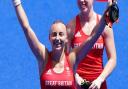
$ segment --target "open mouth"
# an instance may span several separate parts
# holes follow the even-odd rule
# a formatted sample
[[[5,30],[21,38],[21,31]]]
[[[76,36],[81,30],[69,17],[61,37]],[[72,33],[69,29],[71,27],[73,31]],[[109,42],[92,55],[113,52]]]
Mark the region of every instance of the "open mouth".
[[[59,40],[55,40],[53,43],[53,45],[57,48],[62,46],[63,42],[64,41]]]
[[[85,1],[80,4],[81,6],[81,8],[86,8],[88,3],[89,2]]]

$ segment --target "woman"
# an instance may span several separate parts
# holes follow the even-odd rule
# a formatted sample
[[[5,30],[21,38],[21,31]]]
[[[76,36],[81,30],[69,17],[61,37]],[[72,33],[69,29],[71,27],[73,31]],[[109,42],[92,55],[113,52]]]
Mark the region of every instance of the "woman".
[[[49,39],[51,43],[52,47],[52,51],[48,51],[48,49],[38,40],[29,23],[26,15],[21,4],[20,0],[14,0],[13,2],[14,4],[17,15],[17,16],[22,27],[27,40],[31,49],[33,53],[36,57],[38,62],[39,68],[40,79],[41,85],[41,89],[76,89],[74,75],[75,72],[78,64],[81,60],[86,55],[88,51],[92,46],[98,38],[102,32],[106,25],[106,23],[103,16],[102,20],[101,18],[100,25],[95,26],[95,30],[89,37],[80,47],[72,49],[73,50],[69,53],[66,53],[66,46],[68,41],[67,37],[67,33],[66,26],[60,21],[56,21],[52,24],[51,29],[49,35]]]
[[[79,85],[81,84],[81,83],[84,79],[91,82],[92,83],[89,89],[96,89],[98,86],[98,89],[107,89],[106,83],[105,81],[106,79],[111,73],[115,67],[116,65],[116,52],[114,40],[113,32],[112,28],[106,27],[105,29],[99,38],[93,46],[92,48],[88,53],[83,59],[78,66],[77,73],[78,73],[77,76]],[[100,18],[101,20],[101,15],[98,14],[94,11],[93,6],[94,0],[77,0],[78,6],[80,10],[80,12],[74,19],[69,22],[67,26],[69,31],[69,38],[71,41],[69,45],[71,45],[73,49],[74,48],[81,46],[81,45],[89,36],[90,38],[90,34],[94,31],[94,27],[98,24],[99,24]],[[104,48],[106,49],[107,57],[108,57],[108,61],[104,68],[103,67],[103,52]],[[112,0],[109,0],[110,4],[112,3]]]

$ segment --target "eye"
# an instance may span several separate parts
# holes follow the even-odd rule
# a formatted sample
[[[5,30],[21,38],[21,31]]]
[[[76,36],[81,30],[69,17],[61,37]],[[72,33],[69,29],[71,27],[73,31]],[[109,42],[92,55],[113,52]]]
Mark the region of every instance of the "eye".
[[[59,32],[59,36],[64,36],[64,33],[63,32]]]
[[[51,35],[53,37],[57,36],[57,33],[56,32],[52,32]]]

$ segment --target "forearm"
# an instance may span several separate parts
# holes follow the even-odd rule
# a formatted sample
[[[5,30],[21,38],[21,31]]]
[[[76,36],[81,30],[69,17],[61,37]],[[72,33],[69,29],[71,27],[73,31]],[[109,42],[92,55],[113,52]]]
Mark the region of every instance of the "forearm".
[[[93,31],[88,39],[89,44],[88,44],[89,48],[93,46],[95,42],[97,41],[98,38],[99,38],[99,36],[101,35],[106,26],[105,16],[102,16],[101,20],[100,21],[97,26],[94,27]],[[89,45],[90,44],[90,45]]]
[[[99,36],[100,36],[106,25],[106,23],[104,19],[104,17],[101,18],[103,19],[101,19],[99,24],[97,24],[99,25],[94,28],[95,31],[91,34],[89,38],[83,42],[81,46],[77,49],[77,51],[78,55],[77,53],[79,60],[80,58],[80,60],[84,58],[87,53],[92,47],[97,40]]]
[[[21,0],[13,0],[13,2],[17,16],[21,26],[22,26],[24,33],[26,37],[28,43],[33,52],[36,56],[36,57],[40,57],[38,56],[43,54],[42,53],[41,48],[44,52],[45,48],[44,45],[41,44],[38,39],[36,35],[30,26],[29,23],[28,19],[25,12],[23,8],[20,1]],[[16,1],[20,2],[20,4],[19,2],[18,4],[14,2]]]
[[[28,19],[22,6],[21,3],[19,4],[16,6],[15,5],[15,10],[19,21],[21,25],[24,30],[26,29],[30,26],[29,23]]]
[[[116,65],[116,58],[110,58],[104,68],[104,69],[98,78],[99,78],[103,81],[106,80],[107,77],[111,74],[114,69]]]
[[[105,66],[103,71],[102,72],[99,77],[100,77],[104,80],[109,76],[115,67],[116,65],[116,51],[114,39],[113,29],[111,28],[108,27],[110,26],[107,26],[104,31],[102,35],[104,39],[104,44],[106,51],[106,55],[107,53],[108,60]]]
[[[100,75],[99,77],[98,77],[94,80],[89,88],[89,89],[93,89],[91,88],[94,87],[98,89],[100,89],[101,85],[109,75],[113,70],[116,64],[116,59],[114,58],[110,58],[103,71]]]
[[[34,53],[35,54],[36,52],[37,54],[40,48],[40,44],[41,44],[36,36],[36,35],[33,30],[30,29],[32,28],[26,28],[30,30],[24,30],[24,33],[26,37],[28,43],[30,47]]]

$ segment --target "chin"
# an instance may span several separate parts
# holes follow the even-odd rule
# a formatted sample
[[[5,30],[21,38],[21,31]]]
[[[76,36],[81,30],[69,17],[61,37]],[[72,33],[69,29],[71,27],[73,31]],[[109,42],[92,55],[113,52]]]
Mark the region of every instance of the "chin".
[[[58,51],[63,49],[61,48],[56,48],[57,51],[58,49]]]
[[[82,13],[87,13],[89,11],[86,9],[81,10]]]
[[[58,47],[54,48],[54,50],[58,51],[62,50],[62,47]]]

